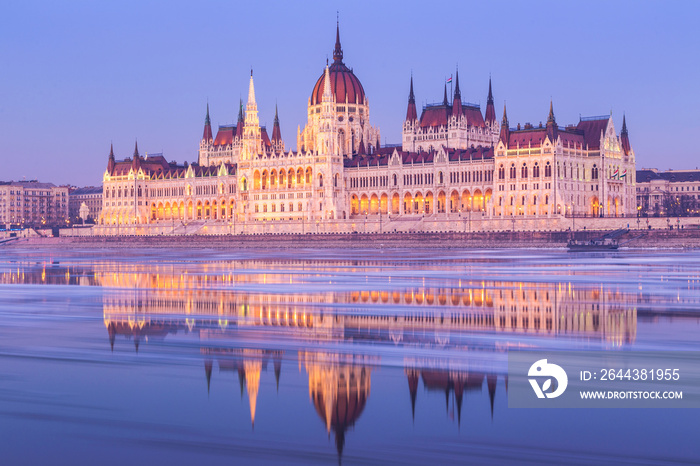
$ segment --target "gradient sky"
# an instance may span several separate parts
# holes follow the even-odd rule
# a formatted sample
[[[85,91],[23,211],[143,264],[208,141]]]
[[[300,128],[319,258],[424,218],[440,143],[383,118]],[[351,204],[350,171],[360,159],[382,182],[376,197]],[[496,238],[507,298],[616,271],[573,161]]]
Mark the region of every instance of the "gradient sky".
[[[249,71],[253,67],[261,123],[271,126],[277,102],[286,148],[295,148],[297,125],[305,125],[307,100],[334,46],[336,13],[339,9],[344,61],[361,80],[371,105],[370,122],[381,127],[382,143],[400,143],[411,71],[418,104],[441,101],[444,81],[459,65],[462,99],[485,106],[490,74],[499,120],[506,100],[510,124],[546,121],[551,97],[559,125],[578,122],[579,117],[612,114],[619,134],[624,111],[638,167],[686,169],[699,166],[695,136],[700,129],[696,113],[700,105],[700,35],[696,23],[700,13],[699,1],[476,2],[336,1],[300,2],[233,2],[135,1],[99,2],[77,1],[63,2],[36,1],[4,2],[0,25],[0,180],[35,179],[61,184],[100,185],[112,141],[117,159],[131,156],[137,137],[141,153],[163,152],[167,160],[195,162],[208,99],[213,125],[235,123],[239,97],[246,99]]]

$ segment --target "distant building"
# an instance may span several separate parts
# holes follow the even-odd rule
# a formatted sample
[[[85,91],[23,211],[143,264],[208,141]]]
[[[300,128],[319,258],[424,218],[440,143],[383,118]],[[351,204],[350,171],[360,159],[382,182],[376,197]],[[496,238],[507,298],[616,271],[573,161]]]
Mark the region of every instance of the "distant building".
[[[644,216],[700,216],[700,170],[671,170],[664,172],[660,172],[656,169],[642,169],[637,171],[637,183],[636,190],[639,215]]]
[[[102,196],[103,190],[102,186],[86,186],[88,187],[75,188],[70,191],[69,196],[69,213],[71,222],[76,223],[82,223],[80,216],[80,207],[84,202],[89,209],[88,222],[98,221],[102,208]]]
[[[0,225],[21,225],[27,227],[58,226],[65,225],[68,218],[68,198],[69,186],[57,186],[51,183],[42,183],[34,180],[32,181],[20,181],[0,182]]]

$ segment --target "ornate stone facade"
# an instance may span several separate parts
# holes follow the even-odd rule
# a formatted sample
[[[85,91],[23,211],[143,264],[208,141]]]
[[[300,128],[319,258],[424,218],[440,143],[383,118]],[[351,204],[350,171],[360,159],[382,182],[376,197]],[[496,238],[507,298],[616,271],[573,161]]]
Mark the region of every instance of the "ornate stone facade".
[[[635,215],[635,161],[624,120],[621,134],[617,136],[611,116],[583,118],[575,125],[558,127],[551,103],[547,124],[510,127],[505,110],[500,125],[496,118],[491,81],[484,115],[478,105],[462,102],[458,73],[454,95],[449,100],[446,85],[442,103],[426,105],[418,116],[411,77],[408,104],[400,146],[381,147],[379,129],[371,126],[369,101],[359,80],[344,63],[338,30],[332,64],[326,65],[308,100],[308,122],[296,135],[297,151],[286,149],[276,109],[272,136],[260,126],[252,70],[245,112],[241,101],[237,125],[220,126],[215,137],[212,131],[208,105],[198,161],[188,166],[169,163],[160,155],[141,157],[136,149],[133,158],[116,163],[112,152],[103,179],[105,192],[101,225],[161,225],[170,224],[172,233],[209,232],[235,232],[236,224],[265,226],[264,231],[304,231],[304,224],[324,224],[324,231],[355,231],[357,220],[398,222],[409,221],[443,225],[477,216],[482,229],[491,228],[486,220],[530,219],[538,221],[538,228],[566,217],[606,217]]]

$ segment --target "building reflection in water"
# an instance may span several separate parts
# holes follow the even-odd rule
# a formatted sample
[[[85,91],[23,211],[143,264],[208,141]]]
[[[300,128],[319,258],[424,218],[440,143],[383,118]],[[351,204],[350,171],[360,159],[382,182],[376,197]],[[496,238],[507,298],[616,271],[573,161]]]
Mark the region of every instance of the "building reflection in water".
[[[30,264],[0,273],[0,283],[70,284],[103,287],[103,317],[112,350],[118,338],[131,339],[137,352],[141,343],[179,333],[191,333],[199,337],[208,389],[215,362],[221,371],[237,373],[242,396],[248,396],[251,424],[254,428],[261,374],[272,360],[278,390],[284,350],[241,348],[241,332],[271,329],[283,332],[284,338],[298,341],[298,348],[341,342],[356,344],[364,343],[469,350],[461,336],[477,333],[511,334],[516,343],[529,336],[594,340],[608,347],[618,347],[636,340],[638,295],[625,293],[614,287],[584,288],[565,283],[489,282],[457,282],[442,286],[388,286],[385,290],[374,288],[347,290],[350,284],[331,291],[305,291],[296,272],[263,273],[250,271],[268,263],[248,264],[244,273],[234,273],[228,263],[207,265],[184,273],[176,266],[125,264],[108,262],[89,267],[62,267],[58,264]],[[344,354],[323,350],[298,349],[295,354],[307,372],[310,401],[342,456],[346,432],[358,422],[370,396],[372,368],[380,365],[379,356]],[[485,368],[477,370],[453,369],[436,361],[407,359],[404,363],[414,420],[420,381],[428,393],[443,393],[448,411],[451,399],[460,426],[464,393],[488,389],[492,416],[499,372]],[[509,339],[497,338],[487,351],[506,351]],[[263,334],[258,344],[265,345],[270,335]],[[248,285],[277,285],[250,290]]]

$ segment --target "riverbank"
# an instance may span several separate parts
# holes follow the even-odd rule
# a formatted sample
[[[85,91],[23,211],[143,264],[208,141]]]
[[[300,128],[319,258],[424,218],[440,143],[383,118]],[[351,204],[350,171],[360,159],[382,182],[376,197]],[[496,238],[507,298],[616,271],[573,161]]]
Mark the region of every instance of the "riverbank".
[[[23,238],[1,246],[5,248],[46,247],[91,248],[166,248],[171,249],[196,248],[253,249],[341,248],[346,249],[421,248],[452,249],[469,248],[491,249],[496,248],[563,248],[572,236],[571,232],[561,231],[545,232],[480,232],[470,233],[448,232],[299,234],[212,235],[162,236],[96,236],[47,238],[43,237]],[[700,248],[700,230],[631,230],[619,237],[621,247],[640,248]],[[574,236],[578,240],[590,240],[601,236],[605,231],[577,231]]]

